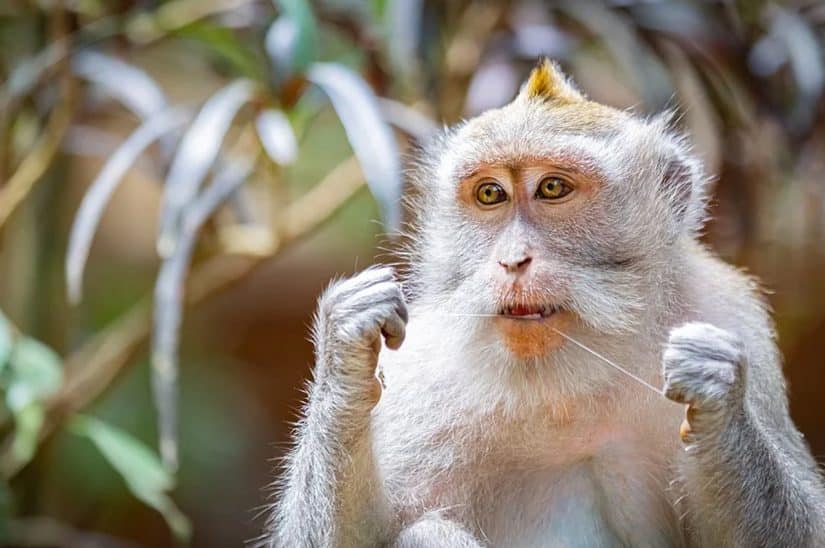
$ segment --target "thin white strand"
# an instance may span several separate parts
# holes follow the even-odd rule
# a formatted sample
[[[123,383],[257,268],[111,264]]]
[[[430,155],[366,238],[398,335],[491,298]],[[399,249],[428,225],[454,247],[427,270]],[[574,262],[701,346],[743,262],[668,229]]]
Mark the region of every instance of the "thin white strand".
[[[573,344],[584,350],[633,380],[659,395],[664,395],[662,391],[638,376],[599,353],[552,326],[549,326],[553,331]],[[448,316],[490,317],[501,317],[497,314],[480,314],[458,313],[447,313]],[[520,319],[518,317],[509,319]]]

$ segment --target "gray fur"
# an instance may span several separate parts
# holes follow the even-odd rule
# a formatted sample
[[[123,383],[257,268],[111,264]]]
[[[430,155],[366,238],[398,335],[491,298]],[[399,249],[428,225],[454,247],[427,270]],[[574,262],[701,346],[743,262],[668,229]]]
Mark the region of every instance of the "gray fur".
[[[369,269],[351,279],[334,283],[321,298],[315,324],[316,366],[293,450],[288,455],[268,530],[270,546],[295,547],[358,546],[441,547],[582,545],[587,546],[825,546],[825,490],[804,440],[791,422],[771,319],[753,281],[708,253],[695,239],[704,219],[708,178],[682,137],[669,128],[669,116],[646,120],[577,99],[563,104],[518,98],[511,104],[446,131],[419,155],[407,201],[414,215],[406,249],[410,269],[405,278],[408,306],[389,268]],[[481,217],[470,213],[456,198],[458,180],[480,165],[515,163],[560,156],[574,159],[603,183],[575,217],[520,214]],[[576,317],[567,334],[663,387],[668,399],[648,393],[578,347],[565,344],[544,355],[517,356],[504,345],[487,315],[514,301],[536,300],[562,306]],[[504,283],[501,263],[532,256],[529,267],[508,270]],[[691,429],[682,443],[678,431],[688,403]],[[376,367],[385,385],[377,401]],[[525,275],[518,290],[506,284]]]

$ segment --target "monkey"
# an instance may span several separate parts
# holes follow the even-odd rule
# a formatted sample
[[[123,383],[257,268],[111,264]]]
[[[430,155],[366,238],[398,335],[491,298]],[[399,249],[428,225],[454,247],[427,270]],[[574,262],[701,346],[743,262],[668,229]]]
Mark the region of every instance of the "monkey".
[[[513,102],[444,130],[417,153],[406,198],[412,218],[406,248],[407,272],[400,276],[390,267],[373,267],[332,283],[320,297],[313,328],[316,359],[292,449],[288,452],[265,534],[269,547],[421,547],[668,546],[825,547],[825,488],[807,444],[791,420],[773,323],[757,281],[716,257],[698,238],[706,217],[710,178],[668,113],[647,118],[589,100],[555,63],[545,60],[535,67]],[[559,333],[628,368],[631,373],[662,389],[647,391]]]

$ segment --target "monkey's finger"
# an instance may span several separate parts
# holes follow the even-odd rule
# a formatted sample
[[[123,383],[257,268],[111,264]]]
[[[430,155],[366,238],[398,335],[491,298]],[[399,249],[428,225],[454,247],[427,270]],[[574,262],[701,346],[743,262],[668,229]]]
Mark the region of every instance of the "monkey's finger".
[[[398,313],[393,313],[387,318],[382,326],[381,331],[385,338],[386,346],[391,349],[396,350],[400,347],[404,340],[406,331],[405,322]]]
[[[407,323],[409,319],[409,316],[406,304],[402,297],[400,301],[396,307],[396,311],[402,320]]]
[[[396,303],[401,300],[400,291],[396,283],[391,281],[387,281],[372,285],[367,287],[341,301],[336,305],[341,312],[345,314],[361,314],[363,311],[385,309],[387,314],[396,308]]]
[[[391,267],[381,266],[374,266],[365,270],[353,277],[348,279],[343,282],[344,288],[346,293],[353,293],[373,285],[394,280],[394,272]]]
[[[372,267],[350,278],[344,279],[334,284],[331,289],[331,296],[337,301],[346,301],[365,291],[369,291],[374,286],[393,281],[394,277],[394,270],[390,267]]]
[[[681,386],[667,383],[669,384],[665,384],[664,393],[665,397],[677,403],[687,404],[691,403],[691,399]]]

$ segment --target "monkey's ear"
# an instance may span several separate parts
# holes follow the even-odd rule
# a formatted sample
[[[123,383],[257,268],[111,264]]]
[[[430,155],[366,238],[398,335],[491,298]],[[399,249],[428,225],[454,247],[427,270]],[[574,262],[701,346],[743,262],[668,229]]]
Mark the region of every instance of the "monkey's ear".
[[[523,84],[518,99],[567,102],[584,101],[584,97],[567,78],[557,65],[544,57],[532,71],[527,81]]]
[[[706,218],[708,178],[700,161],[691,154],[683,142],[677,142],[670,150],[669,158],[666,162],[662,181],[665,192],[672,206],[678,223],[691,234],[700,230]]]

